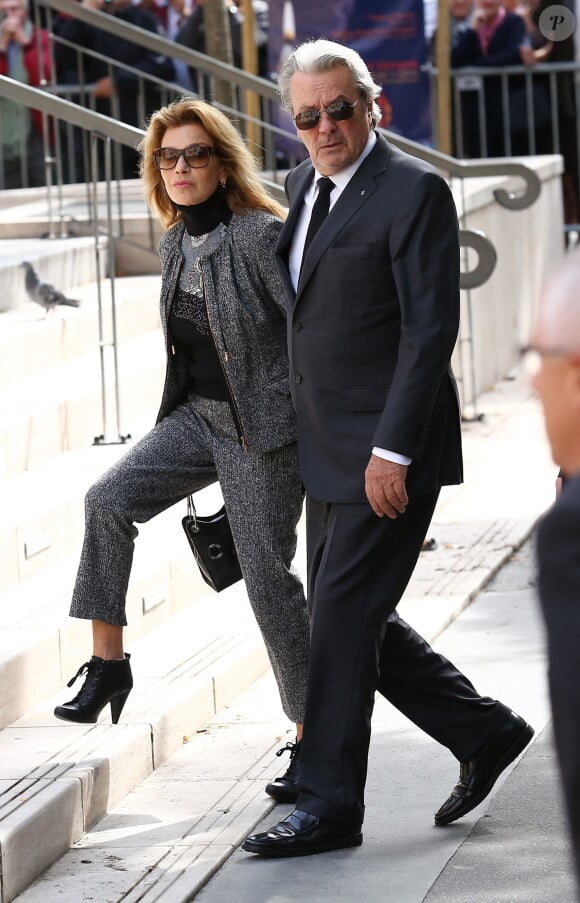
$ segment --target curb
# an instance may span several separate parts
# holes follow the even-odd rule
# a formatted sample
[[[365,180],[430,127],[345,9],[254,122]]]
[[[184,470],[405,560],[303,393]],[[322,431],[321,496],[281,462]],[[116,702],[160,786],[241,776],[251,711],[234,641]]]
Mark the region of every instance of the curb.
[[[215,806],[195,827],[195,834],[190,840],[186,837],[172,847],[171,851],[140,880],[123,899],[123,903],[190,903],[240,845],[248,834],[277,806],[264,792],[264,786],[275,770],[274,746],[264,754],[252,771],[253,781],[242,781],[219,801],[219,809]],[[463,574],[464,595],[459,603],[457,594],[436,599],[437,617],[421,618],[418,612],[413,614],[412,622],[430,643],[464,611],[484,587],[530,536],[534,526],[534,522],[524,522],[517,539],[500,550],[488,551],[488,570],[483,576],[481,566],[474,571],[471,581]],[[410,605],[404,600],[399,608],[406,619]],[[282,814],[291,808],[281,806]],[[428,622],[432,625],[430,629],[424,630]],[[259,770],[261,777],[257,780],[255,774]],[[201,842],[200,835],[208,835]],[[490,537],[497,535],[491,530]]]
[[[58,724],[46,711],[43,725],[20,726],[25,719],[5,729],[0,746],[0,902],[9,903],[37,878],[115,805],[147,777],[184,742],[186,737],[207,724],[214,715],[265,673],[270,666],[258,631],[245,636],[216,638],[213,655],[202,666],[197,655],[138,696],[131,723],[88,725]]]

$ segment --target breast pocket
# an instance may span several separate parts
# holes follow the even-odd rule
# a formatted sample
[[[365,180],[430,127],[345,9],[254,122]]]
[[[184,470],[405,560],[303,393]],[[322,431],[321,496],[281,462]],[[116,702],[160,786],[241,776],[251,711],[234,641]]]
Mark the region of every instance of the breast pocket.
[[[374,243],[362,243],[364,244],[333,245],[328,252],[331,257],[335,255],[343,259],[359,259],[363,260],[372,258],[375,248]]]

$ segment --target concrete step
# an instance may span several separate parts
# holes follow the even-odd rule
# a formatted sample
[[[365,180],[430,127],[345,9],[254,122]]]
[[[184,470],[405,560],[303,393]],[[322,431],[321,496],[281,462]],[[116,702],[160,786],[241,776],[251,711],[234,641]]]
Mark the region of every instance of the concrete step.
[[[25,192],[0,191],[0,241],[41,239],[53,241],[64,240],[70,242],[83,238],[94,243],[93,207],[90,203],[86,184],[64,185],[59,197],[54,191],[50,199],[45,190],[30,189]],[[150,273],[158,273],[160,268],[157,247],[162,231],[156,219],[149,214],[140,180],[126,180],[119,183],[112,197],[112,240],[115,251],[115,264],[117,272],[124,275]],[[105,202],[104,186],[100,185],[97,207],[101,235],[108,230],[108,213]]]
[[[63,288],[81,302],[81,308],[61,307],[52,314],[46,315],[41,307],[19,296],[11,309],[0,314],[0,390],[13,386],[19,381],[88,354],[98,351],[99,327],[98,283],[85,278],[83,284]],[[114,282],[116,329],[119,343],[159,328],[159,305],[160,279],[154,276],[118,278]],[[103,335],[106,342],[112,339],[111,286],[109,280],[102,280],[101,285]],[[6,296],[17,290],[9,288],[11,276],[17,281],[20,294],[24,291],[24,272],[18,264],[10,268],[2,265],[1,253],[4,243],[0,242],[0,277]],[[38,264],[38,271],[42,279],[53,281],[49,271]],[[63,283],[54,276],[54,284],[62,289]]]
[[[40,238],[22,239],[14,238],[15,225],[11,224],[10,237],[0,242],[0,277],[2,281],[2,292],[0,296],[0,311],[12,309],[28,301],[24,284],[24,270],[20,265],[23,260],[30,262],[42,280],[52,284],[67,295],[72,296],[75,288],[96,278],[96,263],[94,251],[94,238],[88,237],[48,240]],[[102,242],[103,254],[106,260],[106,242]]]
[[[103,429],[103,418],[99,351],[95,348],[93,352],[66,363],[48,368],[42,374],[42,380],[35,374],[0,392],[0,477],[37,467],[53,457],[69,450],[89,447],[98,435],[117,440],[112,354],[105,354],[105,377],[107,389],[107,421]],[[118,351],[120,398],[120,431],[122,435],[131,434],[135,423],[140,424],[146,416],[153,424],[161,395],[165,370],[164,348],[160,331],[154,331],[124,342]]]
[[[78,650],[87,627],[84,622],[68,618],[68,612],[82,541],[84,522],[83,499],[87,487],[125,449],[111,446],[65,455],[43,471],[21,475],[12,481],[12,519],[4,507],[0,516],[4,522],[0,537],[3,565],[0,577],[0,668],[4,686],[11,689],[0,698],[0,726],[9,723],[60,687],[77,668]],[[186,512],[184,503],[160,515],[151,522],[140,526],[127,598],[128,641],[142,637],[207,591],[197,568],[179,522]],[[216,484],[198,494],[198,506],[201,513],[217,510],[223,502]],[[15,510],[13,500],[21,498],[21,505]]]
[[[206,596],[193,608],[180,613],[141,640],[130,645],[135,685],[118,726],[111,726],[107,710],[98,725],[77,725],[58,722],[52,714],[53,706],[73,696],[76,689],[62,691],[0,732],[0,847],[2,851],[0,901],[7,903],[121,799],[218,712],[268,669],[267,657],[244,592],[239,584],[218,595]],[[75,669],[88,657],[88,628],[78,654]]]
[[[79,544],[84,522],[83,498],[90,484],[125,452],[126,446],[94,446],[48,459],[44,464],[32,470],[20,472],[0,480],[0,496],[3,502],[0,512],[0,543],[3,565],[0,575],[0,593],[35,576],[70,553],[71,545]]]

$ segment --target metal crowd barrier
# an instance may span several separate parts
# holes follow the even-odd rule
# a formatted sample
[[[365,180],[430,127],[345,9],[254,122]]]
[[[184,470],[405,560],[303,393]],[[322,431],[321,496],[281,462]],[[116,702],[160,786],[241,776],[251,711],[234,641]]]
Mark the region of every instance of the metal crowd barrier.
[[[110,239],[124,238],[124,196],[127,183],[122,183],[122,155],[135,146],[142,132],[136,127],[120,136],[115,130],[115,123],[123,129],[114,97],[110,120],[94,112],[95,100],[93,86],[81,77],[76,85],[58,85],[53,77],[51,84],[46,78],[41,91],[25,87],[0,76],[0,96],[20,99],[23,108],[40,111],[43,119],[43,155],[50,237],[65,237],[70,224],[70,217],[63,215],[63,187],[79,178],[86,189],[87,205],[97,233],[101,235],[103,226],[96,202],[96,186],[102,183],[106,199],[106,232]],[[89,9],[71,0],[36,0],[35,11],[41,8],[50,31],[53,11],[76,16],[89,24],[186,63],[210,79],[228,79],[235,88],[239,107],[216,103],[219,108],[234,120],[244,135],[254,126],[262,137],[262,163],[268,174],[268,186],[274,196],[283,202],[282,177],[278,172],[280,163],[285,171],[295,160],[277,158],[275,138],[283,134],[286,147],[296,147],[296,160],[303,145],[299,139],[281,128],[274,111],[279,104],[276,88],[269,82],[217,61],[103,13]],[[522,188],[516,191],[497,189],[494,193],[497,202],[508,209],[520,210],[532,204],[540,192],[540,184],[535,172],[515,160],[467,160],[449,156],[385,131],[391,142],[437,168],[446,176],[463,184],[465,179],[486,176],[512,176],[521,181]],[[487,281],[495,267],[496,251],[489,237],[469,229],[463,213],[460,220],[460,239],[463,248],[461,286],[466,292],[469,316],[471,320],[471,290]],[[134,103],[142,113],[146,92],[156,92],[161,104],[182,93],[180,85],[148,76],[119,61],[110,60],[84,48],[75,48],[79,61],[78,72],[83,73],[83,60],[92,56],[100,59],[111,73],[117,66],[131,72],[139,80]],[[458,373],[461,384],[473,383],[468,370],[473,368],[472,330],[470,326],[462,336],[465,377]],[[247,91],[253,91],[260,97],[264,118],[259,121],[246,113],[244,101]],[[476,265],[468,269],[467,248],[472,248],[477,258]],[[82,153],[80,160],[73,149],[80,133]],[[153,230],[151,226],[146,250],[154,251]],[[64,40],[51,32],[51,47]],[[464,397],[465,404],[475,405],[475,399]]]
[[[557,63],[543,63],[532,66],[519,65],[507,67],[468,67],[452,70],[452,121],[453,155],[460,159],[474,159],[560,153],[564,162],[564,206],[566,224],[577,224],[580,219],[580,62]],[[436,96],[437,70],[432,68],[432,97]]]
[[[573,126],[577,145],[580,102],[578,87],[580,75],[580,62],[563,63],[543,63],[532,66],[462,68],[451,71],[454,106],[454,136],[456,155],[461,158],[546,153],[561,153],[564,142],[564,132],[569,125]]]

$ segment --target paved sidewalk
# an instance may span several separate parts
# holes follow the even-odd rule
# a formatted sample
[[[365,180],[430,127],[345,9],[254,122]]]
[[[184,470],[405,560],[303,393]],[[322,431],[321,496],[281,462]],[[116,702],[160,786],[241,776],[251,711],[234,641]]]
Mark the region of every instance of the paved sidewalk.
[[[570,903],[575,900],[566,838],[564,833],[549,730],[542,631],[533,588],[529,586],[532,568],[530,543],[439,639],[437,647],[460,665],[482,691],[502,697],[536,727],[536,739],[487,800],[470,815],[446,828],[434,828],[432,816],[456,778],[456,765],[449,755],[382,702],[375,707],[363,847],[291,862],[279,860],[269,862],[238,851],[198,895],[199,903],[219,903],[232,898],[238,903],[288,903],[299,898],[314,903],[338,899],[365,903]],[[271,814],[261,825],[267,828],[272,822]]]
[[[313,903],[338,899],[365,903],[575,903],[573,883],[561,813],[549,727],[542,631],[532,583],[531,545],[527,544],[441,637],[436,646],[458,663],[483,691],[500,696],[533,723],[537,733],[534,743],[495,788],[494,795],[464,819],[445,829],[434,828],[432,815],[457,778],[457,765],[451,757],[380,699],[375,709],[367,797],[363,848],[296,860],[264,860],[234,849],[259,816],[266,827],[285,814],[291,807],[272,807],[263,791],[265,776],[274,774],[267,750],[275,690],[271,676],[261,680],[203,733],[195,737],[117,807],[38,882],[17,899],[17,903],[97,901],[103,903],[183,903],[194,898],[202,903],[290,903],[298,898]]]
[[[548,458],[538,407],[526,385],[507,379],[479,401],[486,420],[465,425],[466,484],[443,491],[430,534],[437,541],[437,550],[423,554],[401,608],[401,614],[432,642],[450,623],[440,646],[444,652],[454,636],[462,636],[463,624],[475,624],[452,655],[485,692],[494,693],[522,711],[538,730],[547,722],[541,645],[532,600],[525,610],[510,599],[489,617],[481,615],[480,600],[455,621],[494,573],[525,540],[538,516],[552,500],[555,469]],[[274,757],[279,745],[291,736],[289,725],[282,719],[271,678],[258,684],[204,733],[184,736],[183,747],[120,803],[35,885],[16,898],[23,903],[51,900],[141,903],[181,903],[189,899],[232,854],[245,834],[264,817],[273,820],[271,802],[263,793],[264,782],[287,765]],[[376,895],[365,899],[412,903],[424,897],[401,895],[410,875],[418,879],[417,850],[431,870],[418,882],[423,896],[474,822],[438,832],[431,828],[432,814],[458,777],[450,757],[415,731],[409,745],[409,727],[383,703],[377,705],[375,738],[371,758],[364,856],[388,865],[388,875],[396,882],[388,896],[382,893],[385,875],[376,873]],[[331,893],[325,882],[336,871],[336,856],[351,858],[355,851],[303,860],[299,871],[273,867],[270,873],[277,876],[268,893],[261,862],[238,852],[202,894],[210,893],[214,882],[226,881],[230,868],[238,868],[233,884],[207,900],[285,900],[300,896],[308,900],[340,898],[353,901],[360,893],[339,883]],[[120,749],[117,757],[100,759],[97,746],[90,760],[76,761],[77,770],[86,772],[82,789],[90,798],[91,768],[108,769],[113,782],[133,765],[130,749]],[[366,860],[360,860],[353,877],[372,883]],[[311,863],[319,859],[329,874],[321,877]],[[412,853],[411,859],[388,855],[393,848]],[[304,546],[301,542],[297,566],[304,571]],[[258,897],[250,875],[260,875]],[[96,728],[121,737],[122,729]],[[165,723],[168,731],[175,730],[170,712]],[[296,874],[304,876],[305,886],[296,887]],[[313,896],[309,875],[321,896]],[[414,787],[409,810],[408,787]],[[63,728],[46,726],[47,733]],[[240,591],[240,605],[248,604]]]

